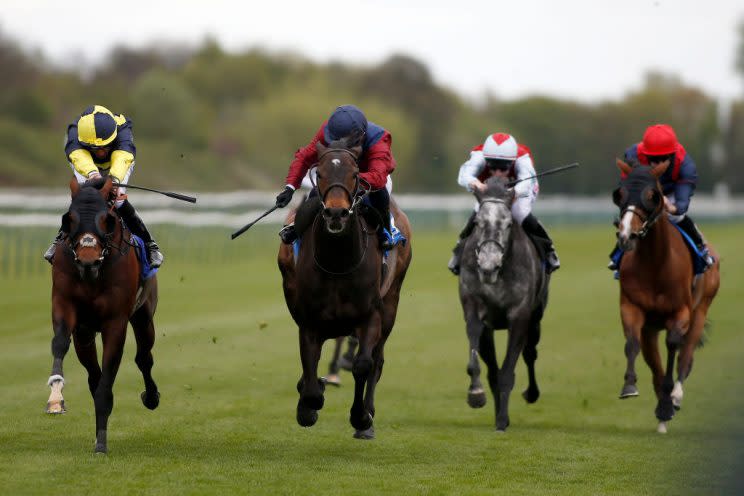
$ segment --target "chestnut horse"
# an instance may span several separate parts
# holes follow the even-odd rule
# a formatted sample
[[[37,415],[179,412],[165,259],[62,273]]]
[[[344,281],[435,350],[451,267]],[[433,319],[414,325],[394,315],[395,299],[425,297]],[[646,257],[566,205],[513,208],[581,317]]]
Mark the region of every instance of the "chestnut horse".
[[[47,413],[58,414],[66,412],[62,391],[64,385],[63,362],[72,338],[78,358],[87,371],[89,388],[94,400],[96,419],[96,437],[95,452],[107,453],[107,423],[113,407],[113,386],[122,356],[128,323],[131,322],[137,343],[136,362],[144,378],[145,390],[141,395],[142,402],[148,409],[155,409],[159,403],[159,393],[151,374],[153,359],[151,352],[155,337],[153,318],[157,303],[157,281],[155,276],[140,281],[140,264],[135,253],[129,231],[125,229],[110,200],[113,186],[110,179],[86,183],[81,187],[74,178],[70,184],[72,200],[69,210],[63,217],[63,230],[68,236],[59,243],[52,270],[52,318],[54,335],[52,341],[53,366],[48,383],[52,390],[47,405]],[[95,338],[99,331],[102,336],[103,348],[102,367],[99,366]]]
[[[719,257],[711,245],[708,249],[716,262],[706,273],[694,276],[692,259],[682,236],[668,219],[665,210],[663,192],[658,180],[668,166],[660,165],[653,167],[637,165],[631,166],[619,160],[616,164],[626,176],[613,193],[613,201],[621,209],[618,236],[619,247],[625,251],[619,271],[620,291],[620,312],[626,339],[625,350],[628,365],[620,398],[637,397],[635,359],[640,350],[652,371],[654,387],[658,401],[655,413],[659,422],[658,431],[664,433],[667,428],[666,424],[680,407],[683,393],[682,384],[690,374],[694,351],[701,341],[708,310],[718,290],[720,280]],[[659,351],[658,332],[666,328],[667,365],[665,370]],[[676,384],[673,377],[676,353],[679,352]]]
[[[350,413],[350,422],[356,431],[354,437],[362,439],[373,439],[374,395],[384,364],[384,346],[395,322],[401,287],[412,256],[410,244],[411,234],[408,219],[391,198],[390,209],[395,218],[395,223],[408,240],[408,244],[395,246],[388,257],[385,274],[381,271],[383,256],[375,230],[362,213],[365,191],[360,185],[358,162],[361,151],[359,146],[349,147],[345,141],[337,141],[325,146],[318,142],[317,196],[310,198],[298,209],[295,226],[303,215],[309,217],[308,228],[302,237],[296,263],[292,246],[281,244],[278,256],[278,263],[283,279],[283,288],[288,309],[299,328],[300,355],[302,366],[302,375],[297,386],[300,396],[297,406],[297,422],[304,427],[314,426],[324,402],[324,382],[318,378],[317,370],[323,341],[352,333],[359,339],[359,349],[353,360],[352,371],[355,381],[354,398]]]

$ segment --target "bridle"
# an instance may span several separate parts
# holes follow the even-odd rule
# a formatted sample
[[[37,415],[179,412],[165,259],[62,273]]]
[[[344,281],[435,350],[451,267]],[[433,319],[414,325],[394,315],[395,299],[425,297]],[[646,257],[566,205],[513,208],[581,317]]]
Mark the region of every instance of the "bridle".
[[[494,238],[487,238],[478,243],[475,250],[477,256],[479,255],[481,250],[484,245],[489,244],[495,244],[502,252],[506,250],[502,243],[498,240]],[[480,204],[489,203],[502,204],[508,206],[507,201],[497,198],[486,198],[481,201]]]
[[[653,226],[659,219],[663,211],[663,201],[661,201],[658,208],[649,214],[645,214],[642,210],[638,211],[636,205],[630,205],[621,210],[620,216],[621,220],[628,212],[638,217],[642,223],[641,228],[637,231],[631,231],[629,237],[635,237],[643,240]]]
[[[325,200],[330,191],[334,188],[341,188],[346,194],[351,205],[348,211],[349,215],[354,214],[356,208],[370,192],[371,188],[368,182],[361,178],[357,174],[355,178],[355,184],[353,190],[353,194],[342,182],[336,182],[331,184],[322,192],[314,179],[310,178],[312,184],[318,191],[321,202],[322,209],[326,210]],[[327,149],[318,159],[318,164],[327,155],[332,152],[343,152],[349,154],[354,161],[356,167],[358,168],[358,157],[351,151],[344,148]]]
[[[99,227],[99,222],[101,217],[109,214],[118,216],[114,211],[114,207],[115,203],[112,203],[107,211],[99,212],[96,216],[95,220],[96,232],[103,245],[100,256],[93,263],[94,266],[101,266],[108,255],[114,250],[118,251],[120,256],[126,254],[133,244],[125,239],[124,234],[124,227],[121,221],[118,222],[118,229],[121,234],[121,243],[117,246],[112,243],[113,239],[116,234],[116,229],[110,232],[101,231]],[[85,247],[98,242],[91,234],[85,234],[77,240],[73,242],[72,236],[69,236],[69,241],[67,245],[72,253],[75,264],[79,266],[80,260],[77,251],[78,248]],[[123,248],[122,245],[128,245]]]

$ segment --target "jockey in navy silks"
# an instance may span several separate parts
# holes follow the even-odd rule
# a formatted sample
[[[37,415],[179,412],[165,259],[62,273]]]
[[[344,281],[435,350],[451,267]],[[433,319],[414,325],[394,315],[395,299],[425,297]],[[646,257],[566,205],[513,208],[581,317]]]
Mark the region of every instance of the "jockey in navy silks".
[[[626,150],[624,158],[627,163],[637,162],[642,165],[655,166],[662,164],[670,164],[666,170],[659,179],[664,195],[664,201],[668,219],[682,229],[694,243],[697,249],[702,254],[707,270],[714,262],[709,255],[704,239],[697,227],[688,214],[691,199],[695,190],[698,178],[696,166],[692,158],[678,141],[676,134],[671,126],[664,124],[655,124],[647,128],[640,143],[634,144]],[[611,261],[607,267],[614,271],[618,270],[619,262],[622,256],[622,252],[617,246],[610,255]]]

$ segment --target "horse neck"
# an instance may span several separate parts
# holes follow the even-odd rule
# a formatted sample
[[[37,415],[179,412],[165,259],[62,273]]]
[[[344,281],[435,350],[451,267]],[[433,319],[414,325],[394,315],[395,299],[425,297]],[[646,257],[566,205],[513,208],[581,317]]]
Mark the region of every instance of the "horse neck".
[[[647,260],[655,266],[659,268],[662,264],[660,262],[668,259],[668,255],[672,248],[671,239],[673,228],[665,213],[661,213],[659,218],[653,226],[649,230],[645,238],[639,240],[637,249],[641,259]]]
[[[343,272],[351,268],[360,261],[364,249],[363,238],[364,234],[358,215],[355,213],[349,218],[345,233],[338,235],[334,235],[327,232],[320,214],[316,218],[313,233],[314,256],[316,261],[326,270],[336,272]]]

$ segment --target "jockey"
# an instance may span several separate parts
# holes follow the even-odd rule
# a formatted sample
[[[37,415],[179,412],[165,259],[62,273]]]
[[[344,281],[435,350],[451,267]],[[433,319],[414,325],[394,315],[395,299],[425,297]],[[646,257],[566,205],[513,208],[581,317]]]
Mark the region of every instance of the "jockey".
[[[367,120],[362,111],[354,105],[344,105],[336,108],[328,120],[323,123],[308,145],[298,150],[289,168],[284,189],[276,198],[276,206],[282,208],[289,204],[296,189],[300,187],[307,173],[318,161],[316,143],[320,142],[327,146],[333,141],[356,135],[360,136],[362,152],[358,162],[361,178],[369,183],[371,191],[368,197],[370,203],[379,213],[383,222],[379,234],[382,250],[390,250],[394,245],[392,233],[396,229],[389,210],[390,195],[392,188],[391,174],[396,166],[391,149],[392,137],[390,133],[381,127]],[[285,244],[292,244],[298,237],[294,224],[289,224],[278,233]],[[310,196],[317,195],[317,188],[314,188]]]
[[[116,184],[126,185],[134,168],[136,150],[133,139],[131,121],[121,114],[116,115],[103,106],[95,105],[86,109],[75,122],[68,126],[65,152],[77,181],[81,184],[89,180],[107,176]],[[156,268],[162,264],[163,256],[144,223],[127,199],[125,186],[119,186],[117,190],[116,209],[128,228],[145,242],[151,267]],[[43,256],[52,264],[57,242],[65,238],[65,234],[61,229],[54,241]]]
[[[561,266],[551,239],[542,225],[531,211],[539,191],[539,186],[534,168],[530,150],[524,145],[518,144],[514,137],[505,133],[495,133],[487,137],[484,143],[471,150],[469,159],[461,165],[457,183],[471,192],[475,190],[486,191],[485,181],[492,176],[505,177],[511,180],[526,179],[514,185],[515,197],[511,209],[513,218],[519,223],[538,248],[542,245],[546,247],[546,270],[549,274]],[[447,268],[455,274],[459,274],[461,257],[465,239],[470,235],[475,225],[475,218],[479,205],[477,204],[460,235]]]
[[[687,213],[698,179],[695,162],[678,141],[675,132],[671,126],[664,124],[657,124],[648,127],[645,132],[642,141],[629,147],[626,151],[624,157],[626,162],[636,162],[642,165],[657,166],[661,164],[668,164],[669,166],[659,179],[665,197],[664,201],[668,219],[673,223],[679,226],[693,241],[698,249],[703,255],[706,265],[705,270],[713,264],[713,260],[708,254],[704,239],[697,227]],[[611,261],[607,267],[611,270],[618,270],[618,263],[622,253],[617,246],[610,255]]]

